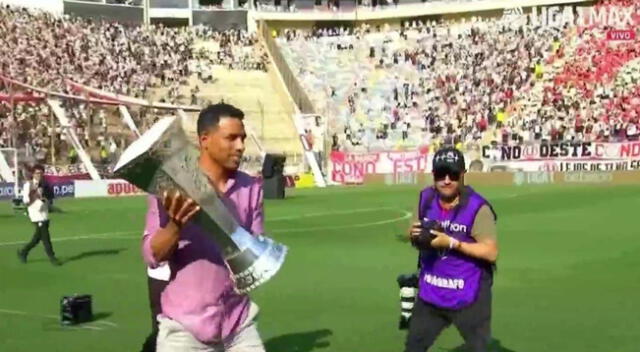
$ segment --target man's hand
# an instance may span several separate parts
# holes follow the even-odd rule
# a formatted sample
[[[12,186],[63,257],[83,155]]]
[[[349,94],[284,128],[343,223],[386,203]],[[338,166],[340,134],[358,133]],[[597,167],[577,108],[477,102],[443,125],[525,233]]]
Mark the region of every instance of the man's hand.
[[[30,190],[29,195],[29,205],[33,204],[36,200],[43,200],[42,190],[41,189],[38,185],[37,183],[34,183],[35,187]]]
[[[457,248],[460,242],[451,237],[444,233],[432,229],[431,233],[436,236],[431,242],[431,247],[438,249],[444,249]]]
[[[177,248],[179,243],[181,227],[189,221],[200,209],[196,202],[184,196],[177,191],[173,192],[169,192],[165,191],[163,195],[162,204],[169,217],[169,223],[164,227],[160,228],[152,238],[150,245],[154,257],[159,263],[169,259]]]
[[[182,195],[179,191],[172,192],[164,191],[162,203],[171,221],[180,229],[185,224],[200,210],[200,206],[192,199]]]
[[[409,238],[410,240],[420,235],[422,229],[421,224],[420,222],[414,222],[411,226],[409,230]]]

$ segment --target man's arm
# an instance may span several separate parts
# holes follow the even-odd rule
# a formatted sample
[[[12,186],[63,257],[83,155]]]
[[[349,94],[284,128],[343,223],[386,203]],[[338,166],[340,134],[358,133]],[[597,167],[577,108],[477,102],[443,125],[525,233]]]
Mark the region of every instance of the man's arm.
[[[422,230],[421,223],[421,219],[419,218],[420,198],[419,198],[418,202],[415,204],[413,213],[410,219],[410,226],[406,239],[410,240],[411,241],[412,236],[419,236]]]
[[[24,204],[29,205],[32,203],[31,198],[31,193],[30,195],[31,190],[30,183],[28,180],[23,186],[22,199]]]
[[[155,261],[160,262],[168,260],[172,255],[178,246],[180,235],[180,229],[173,221],[169,221],[166,226],[158,229],[150,241],[150,248]]]
[[[489,207],[485,205],[481,207],[476,216],[472,230],[472,236],[476,241],[476,243],[461,242],[441,232],[433,230],[431,232],[437,237],[431,243],[432,247],[445,249],[448,248],[457,250],[466,255],[493,263],[497,261],[498,251],[497,234],[495,220]]]
[[[252,219],[250,232],[255,235],[260,235],[264,234],[264,218],[263,195],[263,187],[261,181],[255,181],[255,189],[256,195],[253,204],[252,215]]]
[[[171,195],[166,191],[161,202],[154,197],[149,197],[149,209],[147,216],[145,232],[143,239],[143,256],[148,265],[155,267],[161,262],[168,260],[177,248],[179,241],[181,228],[201,209],[194,201],[183,196],[178,192]],[[160,219],[161,212],[166,213],[167,220],[165,224],[161,224]]]
[[[497,241],[484,239],[480,242],[473,243],[463,242],[459,242],[457,249],[460,252],[471,257],[485,260],[491,263],[495,263],[497,259],[498,253],[498,246]]]
[[[23,193],[23,203],[24,203],[28,206],[32,204],[38,199],[39,199],[38,194],[38,188],[32,188],[32,183],[33,182],[29,181],[24,184]]]
[[[485,260],[495,264],[498,256],[498,248],[496,223],[492,212],[488,206],[484,205],[479,210],[474,221],[472,232],[472,236],[477,242],[475,243],[459,242],[457,250],[466,255],[476,258]]]
[[[151,247],[151,241],[152,239],[160,229],[161,218],[159,208],[159,202],[157,198],[149,194],[148,199],[148,208],[146,216],[145,227],[142,242],[142,255],[145,262],[149,267],[154,268],[158,266],[160,261],[156,260]]]

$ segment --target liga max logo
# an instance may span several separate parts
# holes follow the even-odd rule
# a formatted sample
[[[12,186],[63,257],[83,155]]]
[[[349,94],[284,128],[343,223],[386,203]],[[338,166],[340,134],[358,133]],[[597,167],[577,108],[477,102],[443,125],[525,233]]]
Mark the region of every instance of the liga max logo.
[[[552,27],[561,29],[566,25],[581,26],[586,27],[613,28],[619,30],[630,30],[634,28],[634,16],[639,15],[632,6],[606,6],[594,7],[552,6],[550,7],[533,7],[532,11],[529,15],[530,22],[535,26],[546,27]]]
[[[532,7],[530,13],[526,14],[521,7],[517,7],[505,9],[503,14],[502,21],[509,23],[514,26],[523,26],[529,23],[534,26],[563,29],[565,25],[588,27],[594,27],[603,29],[607,29],[606,35],[608,40],[613,41],[618,41],[635,40],[636,35],[634,19],[640,19],[640,14],[631,6],[602,6],[596,7],[592,6],[588,7],[564,6],[551,6],[549,7]]]

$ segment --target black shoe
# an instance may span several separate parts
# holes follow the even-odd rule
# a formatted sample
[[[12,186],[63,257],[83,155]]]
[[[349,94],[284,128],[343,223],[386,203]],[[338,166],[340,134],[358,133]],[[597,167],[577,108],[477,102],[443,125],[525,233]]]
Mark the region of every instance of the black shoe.
[[[59,266],[63,264],[56,258],[51,258],[50,260],[51,264],[55,266]]]
[[[25,263],[27,262],[27,258],[25,253],[21,250],[18,250],[17,253],[17,255],[21,263]]]

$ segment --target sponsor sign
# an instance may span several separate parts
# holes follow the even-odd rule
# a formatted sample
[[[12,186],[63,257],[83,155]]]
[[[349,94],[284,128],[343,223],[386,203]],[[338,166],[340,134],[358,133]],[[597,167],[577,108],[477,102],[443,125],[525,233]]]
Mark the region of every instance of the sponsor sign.
[[[9,200],[15,198],[14,185],[14,183],[10,183],[0,182],[0,200]]]
[[[73,181],[62,181],[58,182],[48,182],[48,187],[50,187],[54,194],[54,198],[73,197],[75,196],[75,189]],[[14,183],[0,183],[0,200],[9,200],[15,198]]]
[[[533,7],[529,17],[530,21],[534,26],[551,27],[562,29],[566,24],[577,26],[591,27],[592,26],[604,29],[610,28],[619,29],[629,29],[634,28],[633,16],[638,14],[633,6],[611,6],[593,6],[585,7],[567,6]]]
[[[301,173],[303,174],[287,175],[284,176],[285,180],[285,187],[290,188],[314,188],[315,184],[314,175],[310,173]]]
[[[107,197],[107,188],[105,180],[74,180],[75,194],[76,198],[95,197]]]
[[[384,175],[384,181],[385,185],[417,185],[419,180],[418,176],[419,174],[415,172],[401,172],[403,173],[387,174]]]
[[[520,186],[530,184],[546,184],[554,182],[554,176],[552,172],[543,172],[545,171],[537,172],[519,172],[521,171],[513,173],[514,178],[513,179],[514,185]]]
[[[564,182],[569,183],[609,183],[613,181],[613,174],[609,172],[569,172],[564,174]]]
[[[635,40],[636,36],[636,32],[634,30],[628,29],[630,30],[611,30],[607,32],[607,40],[612,41],[628,41]]]
[[[300,174],[295,176],[294,179],[295,184],[295,188],[311,188],[315,187],[314,175],[310,173],[303,173],[305,174]]]
[[[117,180],[76,180],[74,184],[75,186],[75,195],[77,198],[92,197],[114,197],[127,196],[142,195],[146,193],[135,186],[123,180],[115,179]]]
[[[123,180],[107,180],[107,195],[111,197],[127,196],[142,195],[146,193],[135,186]]]
[[[75,186],[73,181],[65,181],[63,182],[58,182],[50,184],[54,194],[54,198],[73,197],[75,196]]]

